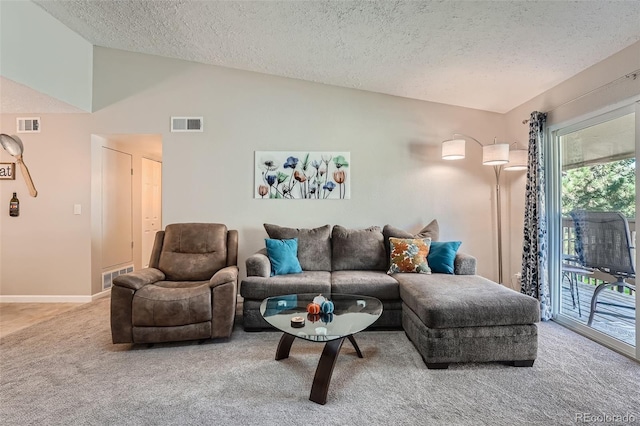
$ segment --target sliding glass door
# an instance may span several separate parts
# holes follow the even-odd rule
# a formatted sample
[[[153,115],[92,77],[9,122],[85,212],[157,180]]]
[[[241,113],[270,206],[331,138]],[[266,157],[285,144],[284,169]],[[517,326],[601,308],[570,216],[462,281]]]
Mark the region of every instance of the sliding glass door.
[[[637,357],[637,318],[635,282],[636,250],[636,105],[632,104],[627,106],[550,132],[549,146],[551,173],[550,206],[556,220],[550,230],[552,253],[551,281],[554,295],[554,315],[555,319],[590,337],[631,356]]]

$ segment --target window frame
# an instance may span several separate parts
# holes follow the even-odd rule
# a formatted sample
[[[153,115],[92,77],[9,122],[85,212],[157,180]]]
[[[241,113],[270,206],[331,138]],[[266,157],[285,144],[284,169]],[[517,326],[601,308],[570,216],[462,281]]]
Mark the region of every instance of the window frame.
[[[628,114],[635,113],[635,138],[636,158],[640,148],[640,95],[638,95],[586,114],[558,123],[549,123],[545,132],[542,147],[544,158],[544,165],[546,172],[546,194],[548,237],[548,275],[552,297],[552,320],[586,337],[596,341],[618,352],[640,361],[640,321],[637,307],[640,306],[640,295],[636,290],[636,347],[627,344],[562,314],[560,309],[562,276],[561,266],[562,260],[562,246],[561,183],[562,163],[560,137],[573,132],[618,118]],[[640,213],[640,173],[636,172],[636,211]],[[639,266],[640,250],[636,250],[636,264]]]

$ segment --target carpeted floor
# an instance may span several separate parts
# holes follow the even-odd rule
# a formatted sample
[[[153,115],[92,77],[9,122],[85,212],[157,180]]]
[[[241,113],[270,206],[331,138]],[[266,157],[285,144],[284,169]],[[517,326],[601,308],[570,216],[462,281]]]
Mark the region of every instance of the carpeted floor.
[[[417,352],[402,331],[366,332],[356,335],[365,358],[359,359],[350,345],[345,343],[335,368],[327,403],[324,407],[308,401],[311,382],[322,348],[320,344],[296,340],[288,360],[274,361],[274,354],[280,335],[276,332],[246,333],[238,326],[231,339],[219,342],[163,344],[149,348],[145,346],[113,345],[110,340],[108,299],[102,299],[7,336],[0,341],[0,424],[5,425],[330,425],[461,425],[574,424],[581,419],[599,420],[597,416],[629,416],[640,424],[640,364],[628,359],[553,323],[540,323],[539,355],[533,368],[516,368],[496,363],[452,365],[448,370],[428,370]],[[609,417],[607,424],[624,424],[624,418]]]

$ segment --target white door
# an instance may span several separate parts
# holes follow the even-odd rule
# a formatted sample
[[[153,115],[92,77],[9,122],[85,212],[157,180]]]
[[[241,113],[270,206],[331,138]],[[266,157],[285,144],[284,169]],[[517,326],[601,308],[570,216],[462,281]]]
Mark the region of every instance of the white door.
[[[161,197],[162,165],[160,162],[143,158],[141,178],[142,184],[142,198],[141,202],[142,208],[142,265],[144,268],[148,267],[155,237],[156,232],[162,229],[161,218]]]
[[[102,152],[102,268],[106,269],[113,266],[133,262],[132,207],[132,155],[103,147]]]

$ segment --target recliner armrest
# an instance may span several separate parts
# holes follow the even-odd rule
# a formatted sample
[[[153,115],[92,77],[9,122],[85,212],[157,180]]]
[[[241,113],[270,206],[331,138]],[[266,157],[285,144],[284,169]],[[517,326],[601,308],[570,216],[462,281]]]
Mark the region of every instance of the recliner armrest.
[[[454,260],[454,275],[476,275],[476,258],[468,254],[464,253],[458,252]]]
[[[213,288],[219,285],[231,282],[237,282],[238,274],[238,270],[237,266],[228,266],[218,270],[210,280],[209,285],[210,288]]]
[[[113,285],[116,286],[128,288],[136,291],[149,284],[164,280],[166,278],[163,272],[154,268],[146,268],[119,276],[113,279]]]
[[[261,250],[247,258],[246,261],[247,276],[270,277],[271,273],[271,266],[270,261],[266,253],[266,249],[261,249]]]

